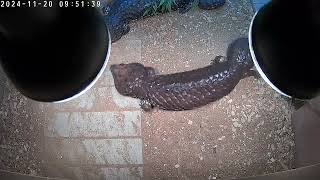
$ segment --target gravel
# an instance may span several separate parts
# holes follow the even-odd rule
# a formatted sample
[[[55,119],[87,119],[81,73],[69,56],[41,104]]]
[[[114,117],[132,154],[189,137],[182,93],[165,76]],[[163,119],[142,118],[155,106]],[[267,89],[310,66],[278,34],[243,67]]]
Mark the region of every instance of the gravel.
[[[29,100],[16,91],[8,81],[2,81],[2,85],[1,87],[3,94],[0,104],[0,169],[10,171],[35,175],[41,175],[42,173],[41,167],[42,167],[41,155],[42,151],[42,125],[43,127],[42,119],[38,117],[39,110],[34,111],[35,108],[33,102]]]

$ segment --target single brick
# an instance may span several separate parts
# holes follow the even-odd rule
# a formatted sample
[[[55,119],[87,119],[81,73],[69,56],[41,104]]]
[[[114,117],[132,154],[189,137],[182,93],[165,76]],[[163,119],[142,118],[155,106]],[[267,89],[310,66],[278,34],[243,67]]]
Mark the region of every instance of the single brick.
[[[108,87],[95,87],[91,89],[87,92],[79,97],[67,102],[63,103],[59,103],[53,104],[55,103],[46,104],[46,106],[49,110],[58,111],[68,112],[91,111],[99,112],[102,111],[106,111],[119,110],[120,108],[128,110],[135,110],[140,109],[139,100],[137,99],[120,95],[117,91],[112,85]]]
[[[46,145],[47,161],[49,163],[67,164],[80,165],[124,165],[139,164],[143,164],[142,151],[142,139],[138,138],[118,139],[59,139],[47,137],[45,140]]]
[[[48,124],[46,132],[46,136],[53,137],[106,137],[129,136],[141,136],[141,111],[124,111],[122,112],[59,112],[48,115]]]

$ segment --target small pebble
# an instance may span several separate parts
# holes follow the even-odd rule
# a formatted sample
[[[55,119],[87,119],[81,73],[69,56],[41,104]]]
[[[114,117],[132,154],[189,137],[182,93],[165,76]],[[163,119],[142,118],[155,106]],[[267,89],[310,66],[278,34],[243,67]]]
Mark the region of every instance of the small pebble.
[[[272,158],[270,160],[272,163],[276,161],[274,160],[276,159]]]
[[[272,143],[271,145],[271,150],[274,151],[275,149],[275,147]]]
[[[238,127],[241,128],[242,126],[240,123],[236,122],[234,122],[233,125],[234,127]]]
[[[225,137],[226,136],[223,136],[217,139],[220,141],[222,141]]]

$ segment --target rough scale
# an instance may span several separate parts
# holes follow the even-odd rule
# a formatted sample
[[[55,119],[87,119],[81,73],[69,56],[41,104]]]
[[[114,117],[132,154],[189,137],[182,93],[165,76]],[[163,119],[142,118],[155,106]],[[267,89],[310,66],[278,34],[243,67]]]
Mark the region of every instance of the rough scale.
[[[152,67],[146,67],[139,63],[111,65],[110,69],[112,73],[117,91],[123,95],[141,99],[141,107],[145,110],[149,110],[154,107],[158,107],[165,110],[172,110],[176,111],[193,109],[207,104],[216,101],[230,93],[242,78],[257,74],[252,70],[253,64],[251,57],[247,38],[239,38],[228,46],[226,61],[218,62],[218,59],[225,57],[220,56],[216,57],[212,64],[208,66],[190,71],[176,73],[172,74],[158,75]]]

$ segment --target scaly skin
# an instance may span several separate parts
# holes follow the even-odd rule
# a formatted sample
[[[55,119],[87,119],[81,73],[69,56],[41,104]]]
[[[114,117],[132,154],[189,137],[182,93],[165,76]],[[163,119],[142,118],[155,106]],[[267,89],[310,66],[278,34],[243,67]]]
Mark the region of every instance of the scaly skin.
[[[252,74],[253,63],[250,55],[248,41],[246,38],[241,38],[233,42],[229,47],[227,53],[227,61],[217,63],[195,70],[171,74],[161,75],[156,75],[154,69],[150,67],[146,67],[141,64],[137,63],[114,65],[110,68],[114,78],[115,86],[119,93],[123,95],[141,99],[143,103],[141,106],[144,110],[148,110],[153,107],[158,107],[165,110],[172,110],[176,111],[193,109],[215,101],[225,96],[230,93],[242,78]]]

